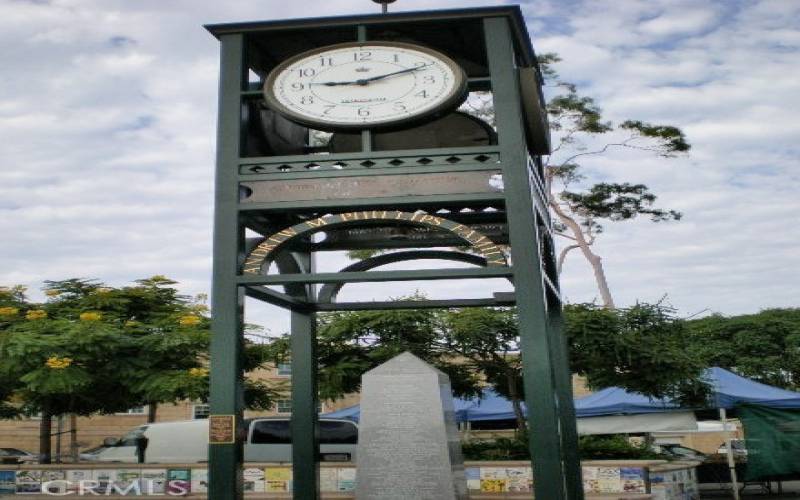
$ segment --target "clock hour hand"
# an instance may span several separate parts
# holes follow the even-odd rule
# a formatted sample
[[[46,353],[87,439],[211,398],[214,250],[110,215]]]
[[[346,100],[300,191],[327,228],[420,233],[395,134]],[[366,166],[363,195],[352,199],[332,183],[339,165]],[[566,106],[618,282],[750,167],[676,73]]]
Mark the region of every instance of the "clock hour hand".
[[[418,66],[411,68],[409,68],[390,73],[363,79],[360,79],[355,82],[360,85],[366,85],[371,82],[392,76],[411,72],[419,70],[429,66],[429,64],[425,64],[427,65]]]

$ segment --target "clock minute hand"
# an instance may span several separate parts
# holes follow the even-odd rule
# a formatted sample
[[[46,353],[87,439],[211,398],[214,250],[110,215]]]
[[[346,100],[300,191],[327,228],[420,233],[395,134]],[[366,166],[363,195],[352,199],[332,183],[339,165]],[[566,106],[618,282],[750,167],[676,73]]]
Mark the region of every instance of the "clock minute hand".
[[[371,82],[382,79],[387,77],[411,72],[419,70],[429,66],[427,63],[426,65],[409,68],[390,73],[363,79],[360,79],[355,82],[360,85],[366,85]]]

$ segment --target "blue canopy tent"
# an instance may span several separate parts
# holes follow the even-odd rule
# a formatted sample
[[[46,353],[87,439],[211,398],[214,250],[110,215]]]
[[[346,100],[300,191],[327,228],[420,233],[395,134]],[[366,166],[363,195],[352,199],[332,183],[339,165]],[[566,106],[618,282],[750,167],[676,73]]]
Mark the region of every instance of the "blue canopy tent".
[[[718,367],[714,367],[706,370],[703,377],[712,387],[712,408],[724,408],[729,409],[740,403],[750,403],[775,408],[800,408],[800,393],[785,390],[759,383]],[[575,400],[575,409],[577,418],[583,418],[616,415],[632,415],[681,411],[680,405],[667,399],[654,399],[644,395],[630,392],[618,387],[610,387]],[[468,399],[454,398],[456,421],[467,422],[498,420],[511,420],[515,418],[511,402],[490,389],[485,389],[480,398]],[[340,410],[322,415],[327,418],[340,418],[359,421],[359,405]],[[523,413],[527,411],[523,402]]]

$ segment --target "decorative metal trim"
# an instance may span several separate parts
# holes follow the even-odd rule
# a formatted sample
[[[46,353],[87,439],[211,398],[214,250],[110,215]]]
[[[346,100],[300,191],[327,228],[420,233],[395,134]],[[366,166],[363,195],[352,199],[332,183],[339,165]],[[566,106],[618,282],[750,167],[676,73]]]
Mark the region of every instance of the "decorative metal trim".
[[[450,232],[471,246],[475,252],[486,258],[486,266],[508,266],[504,252],[490,239],[481,233],[465,225],[434,215],[419,211],[414,213],[391,210],[370,210],[326,215],[288,227],[269,236],[247,255],[243,268],[243,274],[260,275],[265,263],[271,261],[274,253],[290,240],[330,228],[348,225],[359,225],[380,223],[425,226]]]

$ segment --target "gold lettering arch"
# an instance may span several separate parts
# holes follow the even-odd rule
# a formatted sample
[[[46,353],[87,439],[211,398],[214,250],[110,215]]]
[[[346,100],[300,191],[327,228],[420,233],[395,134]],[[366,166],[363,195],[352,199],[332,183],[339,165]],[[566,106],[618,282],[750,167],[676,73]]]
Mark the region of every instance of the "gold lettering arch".
[[[481,233],[469,227],[447,219],[422,212],[409,213],[400,211],[372,210],[327,215],[300,223],[284,229],[269,236],[247,255],[243,268],[243,274],[260,274],[264,264],[271,260],[272,255],[287,242],[302,235],[344,225],[352,225],[359,222],[367,222],[382,221],[390,222],[401,221],[408,224],[429,227],[448,231],[469,244],[475,252],[486,258],[488,266],[507,266],[507,262],[504,252],[487,237]]]

